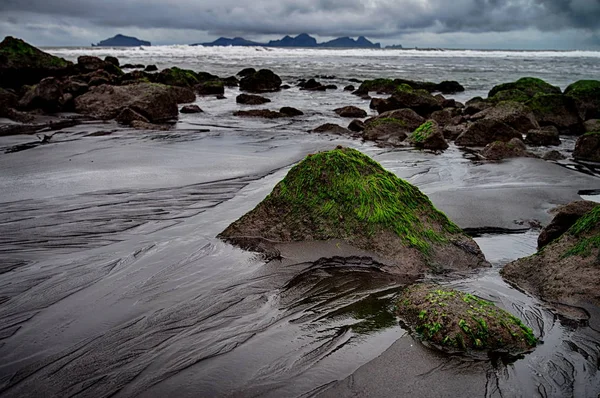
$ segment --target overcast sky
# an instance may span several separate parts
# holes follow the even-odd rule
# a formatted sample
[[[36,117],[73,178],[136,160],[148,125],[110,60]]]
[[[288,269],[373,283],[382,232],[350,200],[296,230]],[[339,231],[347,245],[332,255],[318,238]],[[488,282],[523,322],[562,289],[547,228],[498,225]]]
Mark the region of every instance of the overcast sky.
[[[255,0],[251,1],[231,0],[0,0],[0,36],[10,35],[22,38],[37,46],[89,45],[119,33],[130,35],[159,44],[182,44],[211,41],[220,36],[232,37],[239,36],[259,41],[279,38],[286,34],[309,33],[322,40],[340,36],[363,36],[386,45],[399,43],[407,47],[548,49],[600,49],[600,0]]]

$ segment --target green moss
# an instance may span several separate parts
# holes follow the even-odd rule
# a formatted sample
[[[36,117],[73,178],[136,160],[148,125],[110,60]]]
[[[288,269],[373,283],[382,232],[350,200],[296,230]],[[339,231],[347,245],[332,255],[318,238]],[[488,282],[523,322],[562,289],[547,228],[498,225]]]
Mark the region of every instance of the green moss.
[[[492,103],[497,103],[505,101],[526,102],[531,98],[522,91],[517,89],[508,89],[499,92],[489,99]]]
[[[18,67],[39,68],[64,68],[73,64],[63,59],[44,52],[29,44],[22,40],[8,36],[0,45],[0,58],[5,58],[8,66]]]
[[[477,350],[492,349],[504,349],[506,345],[523,348],[536,346],[537,342],[532,330],[523,324],[521,320],[509,313],[497,307],[492,303],[470,294],[451,289],[445,289],[429,285],[416,285],[404,290],[397,304],[397,309],[400,316],[419,334],[422,339],[444,347],[459,349],[473,349]]]
[[[594,131],[590,132],[586,132],[584,135],[596,135],[600,134],[600,131]]]
[[[421,143],[430,136],[433,131],[433,123],[432,121],[428,121],[424,123],[421,126],[415,130],[411,136],[411,141],[414,143]]]
[[[578,255],[584,257],[591,255],[591,250],[600,248],[600,233],[587,237],[583,238],[582,235],[588,234],[594,230],[597,230],[600,226],[600,206],[598,206],[580,218],[567,232],[567,234],[580,239],[577,244],[565,253],[563,257],[566,257]]]
[[[288,174],[265,200],[262,204],[279,210],[287,225],[311,225],[310,229],[314,239],[320,240],[335,239],[350,239],[357,236],[370,236],[384,230],[392,231],[409,247],[413,247],[425,254],[429,253],[432,243],[447,241],[452,234],[462,233],[458,227],[447,219],[444,214],[436,210],[428,198],[415,187],[382,168],[379,164],[360,152],[349,148],[341,148],[334,150],[311,155],[290,170]]]
[[[363,81],[359,87],[358,91],[364,92],[375,91],[394,90],[396,86],[392,79],[388,79],[378,78],[379,79],[369,80]]]
[[[200,82],[197,75],[194,71],[175,67],[167,69],[161,71],[158,78],[160,82],[165,84],[170,85],[185,87],[190,87],[194,86]]]
[[[577,98],[596,98],[600,97],[600,81],[596,80],[580,80],[568,86],[565,91],[565,94]]]
[[[399,84],[401,85],[397,85],[394,90],[396,92],[412,92],[414,91],[412,87],[410,85],[406,84]]]
[[[212,80],[214,81],[207,81],[202,83],[203,87],[214,87],[223,88],[224,86],[224,82],[222,81]]]
[[[561,92],[560,88],[551,85],[541,79],[532,77],[525,77],[514,82],[501,84],[494,87],[488,94],[488,98],[492,98],[502,91],[517,90],[521,91],[525,95],[531,98],[537,94],[560,94]]]

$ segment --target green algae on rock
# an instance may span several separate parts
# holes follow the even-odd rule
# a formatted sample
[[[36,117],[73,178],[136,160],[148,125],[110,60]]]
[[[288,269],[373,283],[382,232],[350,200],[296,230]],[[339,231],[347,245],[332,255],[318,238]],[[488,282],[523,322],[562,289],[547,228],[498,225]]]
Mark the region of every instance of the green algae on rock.
[[[600,80],[580,80],[568,86],[565,91],[565,95],[566,95],[575,99],[581,116],[585,120],[600,118]]]
[[[538,251],[535,255],[517,260],[506,265],[501,273],[505,279],[546,300],[558,303],[578,306],[583,303],[590,303],[600,307],[600,292],[598,288],[600,284],[600,204],[584,215],[562,235]]]
[[[517,90],[523,93],[522,94],[531,98],[538,94],[561,94],[560,88],[553,86],[541,79],[530,77],[525,77],[514,82],[501,84],[494,87],[490,91],[487,98],[492,98],[502,91],[513,90]],[[514,91],[509,95],[512,97],[522,97],[519,92]]]
[[[442,213],[435,208],[430,201],[419,189],[382,168],[379,164],[357,150],[339,147],[334,150],[310,155],[291,169],[287,175],[257,207],[229,226],[218,236],[229,242],[251,250],[266,251],[265,244],[305,241],[324,241],[340,239],[358,248],[369,251],[400,267],[397,272],[414,274],[433,270],[466,269],[488,265],[476,243],[464,233]]]
[[[471,351],[475,350],[496,351],[506,351],[516,354],[528,351],[536,345],[537,341],[531,329],[526,326],[517,318],[511,314],[497,307],[492,303],[481,299],[471,294],[441,287],[434,284],[417,284],[404,289],[397,302],[397,313],[408,327],[418,334],[420,338],[446,351]]]

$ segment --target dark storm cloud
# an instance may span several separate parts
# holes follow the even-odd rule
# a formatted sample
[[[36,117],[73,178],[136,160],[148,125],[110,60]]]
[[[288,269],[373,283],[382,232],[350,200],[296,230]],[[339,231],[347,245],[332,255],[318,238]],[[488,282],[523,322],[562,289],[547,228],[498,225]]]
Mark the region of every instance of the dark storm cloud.
[[[290,34],[306,32],[323,36],[364,35],[375,38],[382,38],[420,31],[441,33],[456,32],[504,32],[534,28],[544,31],[559,31],[565,29],[583,29],[594,32],[599,31],[600,11],[600,0],[303,0],[256,0],[252,2],[237,0],[128,0],[0,0],[0,14],[8,15],[8,21],[48,18],[68,18],[74,23],[99,27],[136,27],[146,29],[182,29],[202,31],[214,34],[242,34],[255,35]]]

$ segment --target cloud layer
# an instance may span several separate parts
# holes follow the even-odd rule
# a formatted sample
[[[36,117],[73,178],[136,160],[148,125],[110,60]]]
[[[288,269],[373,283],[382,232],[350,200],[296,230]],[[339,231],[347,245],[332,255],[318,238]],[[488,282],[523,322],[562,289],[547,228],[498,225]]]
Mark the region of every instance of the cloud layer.
[[[86,44],[93,35],[96,41],[104,38],[105,32],[146,32],[152,36],[161,31],[165,40],[157,40],[164,43],[193,34],[185,42],[218,36],[245,36],[251,38],[270,37],[307,32],[321,37],[354,36],[362,35],[385,42],[417,35],[453,36],[534,31],[534,35],[552,47],[550,40],[557,40],[556,33],[570,32],[568,38],[558,38],[559,43],[579,40],[582,47],[597,45],[600,31],[600,0],[352,0],[256,0],[252,2],[236,0],[125,0],[0,0],[0,33],[37,35],[40,41],[67,40],[71,43]],[[524,37],[525,43],[532,37]]]

